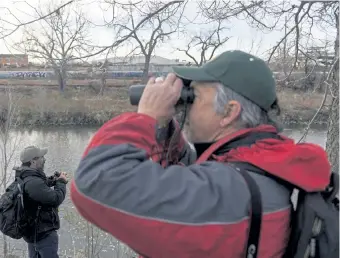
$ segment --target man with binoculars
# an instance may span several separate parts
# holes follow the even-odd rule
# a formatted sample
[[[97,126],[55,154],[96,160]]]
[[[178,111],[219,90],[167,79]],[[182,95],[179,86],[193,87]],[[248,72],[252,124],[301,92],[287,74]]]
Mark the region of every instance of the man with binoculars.
[[[310,144],[297,145],[290,139],[280,134],[278,126],[270,117],[273,111],[279,112],[274,75],[262,59],[241,51],[226,51],[201,67],[174,67],[164,80],[150,78],[138,102],[138,111],[119,115],[102,126],[93,137],[84,154],[71,185],[71,198],[81,215],[89,221],[125,243],[143,257],[161,258],[246,257],[282,257],[288,242],[290,227],[290,200],[291,188],[267,175],[273,175],[307,188],[322,188],[328,183],[330,166],[325,152],[321,147]],[[178,124],[172,120],[178,105],[184,105],[188,112],[184,124],[185,136],[178,134]],[[186,139],[195,146],[196,158],[192,161],[192,151],[188,146]],[[314,177],[320,180],[305,180]]]

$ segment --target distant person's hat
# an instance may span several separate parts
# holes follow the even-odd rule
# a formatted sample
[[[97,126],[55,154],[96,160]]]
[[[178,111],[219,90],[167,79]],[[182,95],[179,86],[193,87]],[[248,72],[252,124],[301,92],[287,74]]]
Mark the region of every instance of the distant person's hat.
[[[20,154],[20,159],[22,163],[25,163],[31,161],[32,159],[42,157],[47,154],[48,150],[47,148],[43,148],[41,149],[35,146],[27,146]]]
[[[271,110],[272,105],[277,102],[276,88],[274,75],[265,62],[261,59],[245,52],[237,50],[233,50],[224,52],[212,60],[199,67],[185,67],[179,66],[173,67],[174,73],[179,77],[185,80],[193,81],[212,82],[218,82],[231,89],[237,93],[248,99],[266,111]]]

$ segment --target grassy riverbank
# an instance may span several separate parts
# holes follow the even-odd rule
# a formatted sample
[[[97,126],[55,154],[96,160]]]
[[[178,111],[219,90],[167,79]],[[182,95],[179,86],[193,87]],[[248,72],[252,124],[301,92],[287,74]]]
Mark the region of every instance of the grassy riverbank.
[[[0,88],[0,118],[5,117],[5,113],[10,103],[14,104],[15,110],[13,117],[13,123],[19,126],[54,126],[77,125],[100,125],[107,121],[114,116],[123,112],[136,110],[136,108],[130,105],[128,97],[128,86],[133,83],[124,82],[123,86],[119,86],[115,83],[106,88],[104,95],[98,95],[98,86],[70,86],[63,94],[59,94],[57,86],[52,85],[44,86],[24,85],[26,86],[10,85],[10,92],[7,85]],[[303,92],[299,92],[291,90],[282,90],[278,92],[282,111],[281,120],[284,125],[299,124],[307,124],[317,111],[322,101],[323,96],[321,93]],[[314,124],[327,124],[328,107],[326,105],[316,118]],[[9,92],[11,96],[9,101]]]

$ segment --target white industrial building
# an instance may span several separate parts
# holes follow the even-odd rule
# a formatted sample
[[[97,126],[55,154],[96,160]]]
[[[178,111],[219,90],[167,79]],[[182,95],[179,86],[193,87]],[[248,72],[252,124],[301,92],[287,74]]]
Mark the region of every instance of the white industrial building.
[[[125,57],[117,57],[107,58],[108,66],[108,70],[119,71],[142,71],[144,68],[145,60],[145,56],[129,56]],[[171,66],[183,66],[188,64],[188,62],[184,60],[174,59],[170,59],[159,56],[151,56],[150,62],[149,71],[160,72],[166,72],[171,71]],[[91,63],[98,66],[104,63],[106,59],[99,59],[101,60],[96,60]]]

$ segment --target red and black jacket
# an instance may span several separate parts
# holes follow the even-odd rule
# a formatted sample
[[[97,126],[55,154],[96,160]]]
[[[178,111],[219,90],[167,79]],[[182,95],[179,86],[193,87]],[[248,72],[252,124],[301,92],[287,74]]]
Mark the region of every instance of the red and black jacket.
[[[317,190],[324,189],[329,181],[330,166],[325,151],[319,146],[312,144],[295,144],[293,140],[279,135],[273,127],[264,125],[256,128],[241,130],[213,144],[191,165],[172,165],[165,168],[159,164],[159,155],[154,152],[163,148],[155,139],[156,121],[152,118],[138,113],[126,113],[111,120],[101,127],[93,137],[84,154],[71,185],[71,198],[77,209],[84,218],[115,237],[139,253],[151,258],[228,257],[244,257],[249,225],[250,193],[243,178],[229,163],[241,162],[249,165],[248,171],[254,169],[279,176],[307,190]],[[263,212],[259,250],[259,257],[281,257],[288,242],[291,209],[290,200],[291,189],[260,173],[249,173],[260,188],[263,208]],[[177,147],[177,153],[183,153],[182,147]],[[217,143],[223,146],[215,152]],[[183,142],[177,146],[186,146]]]

